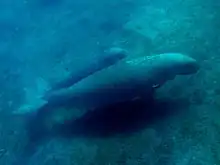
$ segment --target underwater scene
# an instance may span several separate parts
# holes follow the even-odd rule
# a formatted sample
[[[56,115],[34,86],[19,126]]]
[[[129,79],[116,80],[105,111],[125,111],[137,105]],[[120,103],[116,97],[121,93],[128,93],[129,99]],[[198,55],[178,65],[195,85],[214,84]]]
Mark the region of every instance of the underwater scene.
[[[0,165],[220,165],[220,9],[220,1],[214,0],[87,0],[0,0],[0,146]]]

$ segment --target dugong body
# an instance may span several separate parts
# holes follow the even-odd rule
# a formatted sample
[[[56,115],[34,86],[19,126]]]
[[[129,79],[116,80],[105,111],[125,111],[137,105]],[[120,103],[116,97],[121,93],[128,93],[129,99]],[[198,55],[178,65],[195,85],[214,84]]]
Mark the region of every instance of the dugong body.
[[[55,91],[47,98],[45,98],[46,104],[53,105],[63,105],[71,103],[74,107],[78,108],[89,109],[93,109],[102,107],[121,102],[131,100],[137,97],[144,97],[150,94],[155,86],[160,86],[169,80],[173,79],[178,75],[187,75],[191,74],[196,73],[199,67],[195,59],[179,53],[164,53],[166,54],[161,54],[130,59],[124,59],[113,65],[97,72],[83,79],[77,83],[70,87]]]

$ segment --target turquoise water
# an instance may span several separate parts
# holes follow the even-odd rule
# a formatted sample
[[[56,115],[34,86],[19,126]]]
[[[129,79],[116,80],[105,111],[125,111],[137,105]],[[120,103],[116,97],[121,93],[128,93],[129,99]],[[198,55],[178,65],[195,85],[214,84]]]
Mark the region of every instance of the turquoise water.
[[[220,165],[220,91],[219,80],[220,67],[219,31],[220,3],[216,1],[200,0],[173,0],[169,1],[157,0],[152,1],[148,0],[99,0],[0,0],[0,71],[1,75],[0,82],[0,165],[153,165]],[[200,67],[199,71],[195,74],[183,76],[178,76],[156,90],[154,102],[146,101],[128,102],[89,112],[84,109],[74,109],[74,105],[66,104],[58,107],[54,106],[46,106],[39,113],[37,108],[41,103],[40,97],[55,84],[68,78],[73,72],[78,74],[81,68],[89,68],[88,64],[94,64],[106,54],[106,50],[113,47],[119,47],[127,51],[128,57],[132,59],[142,56],[151,56],[155,54],[174,52],[186,54],[197,60]]]

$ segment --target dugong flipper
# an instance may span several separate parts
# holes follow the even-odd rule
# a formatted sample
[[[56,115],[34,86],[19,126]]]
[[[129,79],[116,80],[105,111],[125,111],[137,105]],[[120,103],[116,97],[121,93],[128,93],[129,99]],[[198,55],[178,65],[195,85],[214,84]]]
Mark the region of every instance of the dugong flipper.
[[[70,87],[56,91],[46,100],[48,105],[62,105],[70,103],[74,106],[78,108],[87,109],[93,109],[103,107],[112,104],[120,102],[127,101],[131,100],[137,97],[142,97],[142,96],[152,92],[152,88],[162,86],[166,81],[174,79],[178,75],[186,75],[196,73],[199,67],[196,61],[192,58],[182,54],[178,53],[164,53],[166,54],[161,54],[130,59],[124,59],[113,65],[107,68],[101,70],[88,77],[87,77]]]

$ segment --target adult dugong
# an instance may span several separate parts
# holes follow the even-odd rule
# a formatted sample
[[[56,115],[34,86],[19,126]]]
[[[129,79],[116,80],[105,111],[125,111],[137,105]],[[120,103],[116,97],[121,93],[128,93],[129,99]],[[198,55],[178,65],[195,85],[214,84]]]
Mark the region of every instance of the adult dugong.
[[[40,122],[44,122],[57,106],[69,104],[71,103],[74,107],[85,110],[91,110],[126,101],[132,100],[138,97],[143,98],[152,94],[153,89],[161,86],[169,80],[174,79],[178,75],[188,75],[196,73],[199,68],[199,66],[196,60],[186,55],[179,53],[165,53],[161,54],[141,57],[129,59],[125,58],[108,67],[105,67],[98,71],[94,72],[73,84],[73,85],[66,88],[62,88],[55,90],[49,95],[43,98],[45,103],[36,111],[38,118],[31,120],[32,124],[28,124],[31,136],[36,145],[36,139],[43,135],[45,133],[44,126],[39,125]],[[22,160],[17,163],[20,164],[26,164]],[[30,143],[31,149],[32,147],[32,143]]]
[[[71,103],[74,107],[78,108],[87,109],[94,109],[104,107],[113,104],[117,103],[131,100],[138,97],[145,97],[150,95],[155,87],[159,87],[168,81],[174,79],[178,75],[189,75],[198,72],[199,66],[196,60],[186,55],[179,53],[165,53],[156,55],[140,57],[131,59],[126,59],[126,58],[111,66],[96,72],[80,81],[72,86],[68,88],[61,89],[53,92],[49,97],[45,97],[45,105],[50,105],[54,107]]]

